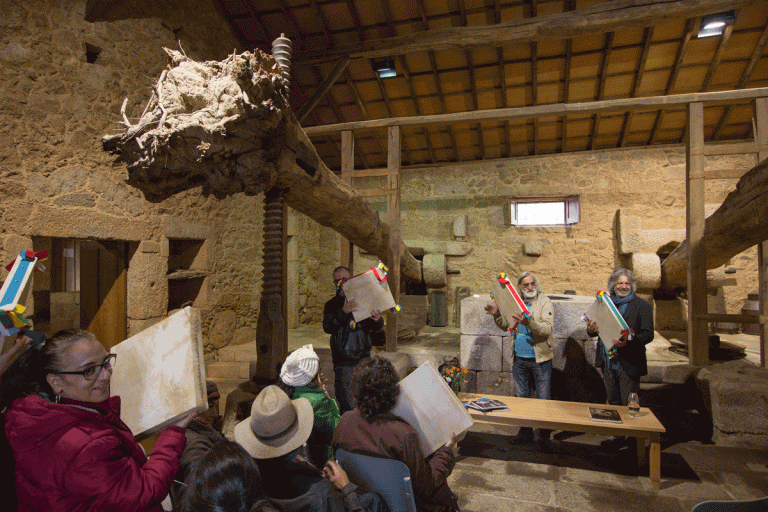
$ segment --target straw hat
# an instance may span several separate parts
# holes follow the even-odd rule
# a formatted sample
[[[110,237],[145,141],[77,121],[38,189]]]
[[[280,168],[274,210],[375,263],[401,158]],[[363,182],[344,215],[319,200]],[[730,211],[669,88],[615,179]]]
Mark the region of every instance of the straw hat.
[[[234,430],[235,439],[253,457],[257,459],[266,459],[278,457],[285,455],[296,449],[306,442],[312,430],[314,418],[312,406],[306,398],[299,398],[292,401],[278,386],[270,385],[261,391],[252,404],[250,417],[237,424]]]
[[[311,382],[318,374],[319,366],[319,356],[315,353],[311,344],[308,344],[292,352],[286,359],[282,366],[280,373],[280,378],[286,385],[294,387],[304,386]]]

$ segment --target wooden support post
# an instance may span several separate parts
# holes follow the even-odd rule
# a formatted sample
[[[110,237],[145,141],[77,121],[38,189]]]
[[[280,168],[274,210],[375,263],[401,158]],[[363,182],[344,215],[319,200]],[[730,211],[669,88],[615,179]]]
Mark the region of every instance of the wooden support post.
[[[400,279],[401,274],[400,265],[400,258],[401,251],[400,242],[400,179],[401,157],[401,135],[399,126],[393,126],[388,129],[388,183],[388,188],[394,192],[387,196],[387,202],[388,222],[390,231],[388,251],[388,281],[395,303],[399,303]],[[386,350],[394,353],[397,349],[398,322],[396,313],[387,314],[386,325]]]
[[[688,135],[686,151],[686,236],[690,246],[687,277],[687,289],[689,306],[687,323],[689,361],[692,365],[703,366],[709,364],[708,322],[696,318],[695,314],[707,314],[706,276],[706,255],[702,241],[705,225],[705,211],[704,207],[705,195],[704,164],[704,139],[703,102],[688,104]]]
[[[759,295],[759,307],[760,315],[766,315],[768,312],[768,241],[762,241],[758,246],[758,273]],[[754,106],[755,142],[758,147],[764,147],[768,142],[768,98],[764,97],[755,99]],[[768,358],[768,324],[762,322],[759,326],[760,344],[760,363],[762,367],[766,367]],[[768,151],[764,150],[759,150],[757,154],[758,164],[768,158]]]
[[[351,186],[352,184],[352,173],[354,169],[354,135],[352,131],[343,131],[341,134],[341,175],[342,181]],[[341,235],[340,242],[340,265],[348,267],[354,276],[354,245],[345,237]]]

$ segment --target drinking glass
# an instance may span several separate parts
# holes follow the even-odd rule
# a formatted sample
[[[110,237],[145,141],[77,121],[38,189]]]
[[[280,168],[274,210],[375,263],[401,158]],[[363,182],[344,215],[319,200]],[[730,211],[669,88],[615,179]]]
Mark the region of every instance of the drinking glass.
[[[639,417],[640,406],[639,401],[638,394],[634,392],[631,392],[628,397],[628,401],[629,413],[630,417]]]

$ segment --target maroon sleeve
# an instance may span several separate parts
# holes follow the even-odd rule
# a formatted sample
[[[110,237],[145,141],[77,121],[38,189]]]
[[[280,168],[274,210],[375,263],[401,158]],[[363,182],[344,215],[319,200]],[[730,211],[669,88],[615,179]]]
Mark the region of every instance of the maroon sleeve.
[[[135,459],[125,455],[121,448],[121,440],[117,435],[108,434],[97,437],[84,446],[72,461],[71,468],[64,482],[65,488],[73,494],[84,496],[93,496],[92,507],[102,509],[142,511],[150,509],[160,504],[167,494],[171,483],[178,470],[179,459],[186,442],[184,434],[177,429],[169,428],[160,434],[148,461],[142,465]]]

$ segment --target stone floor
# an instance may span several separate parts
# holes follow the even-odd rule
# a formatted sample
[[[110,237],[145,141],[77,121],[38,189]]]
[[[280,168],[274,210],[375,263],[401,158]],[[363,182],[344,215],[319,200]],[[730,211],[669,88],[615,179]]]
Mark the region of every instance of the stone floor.
[[[537,445],[511,445],[509,436],[516,431],[499,431],[494,427],[482,425],[473,426],[460,444],[458,461],[448,482],[459,497],[462,511],[652,511],[669,512],[690,511],[696,503],[709,500],[733,500],[754,499],[768,495],[768,450],[716,446],[709,441],[711,427],[703,415],[682,402],[662,386],[648,385],[641,392],[641,403],[651,408],[668,430],[662,438],[661,471],[661,490],[653,491],[646,470],[637,468],[634,449],[625,448],[617,453],[607,453],[599,447],[602,437],[555,432],[546,450]],[[415,360],[427,357],[459,356],[459,329],[426,327],[414,342],[398,348]],[[227,393],[243,380],[231,374],[247,372],[248,360],[253,357],[252,346],[229,347],[209,369],[209,377],[218,382],[223,393]],[[328,339],[319,325],[308,325],[289,331],[289,351],[311,342],[321,355],[329,353]],[[723,334],[724,345],[744,346],[744,359],[759,366],[759,344],[756,336]],[[675,363],[682,360],[678,350],[671,350],[667,357],[661,343],[649,360],[650,365]],[[723,357],[734,357],[727,350]]]

